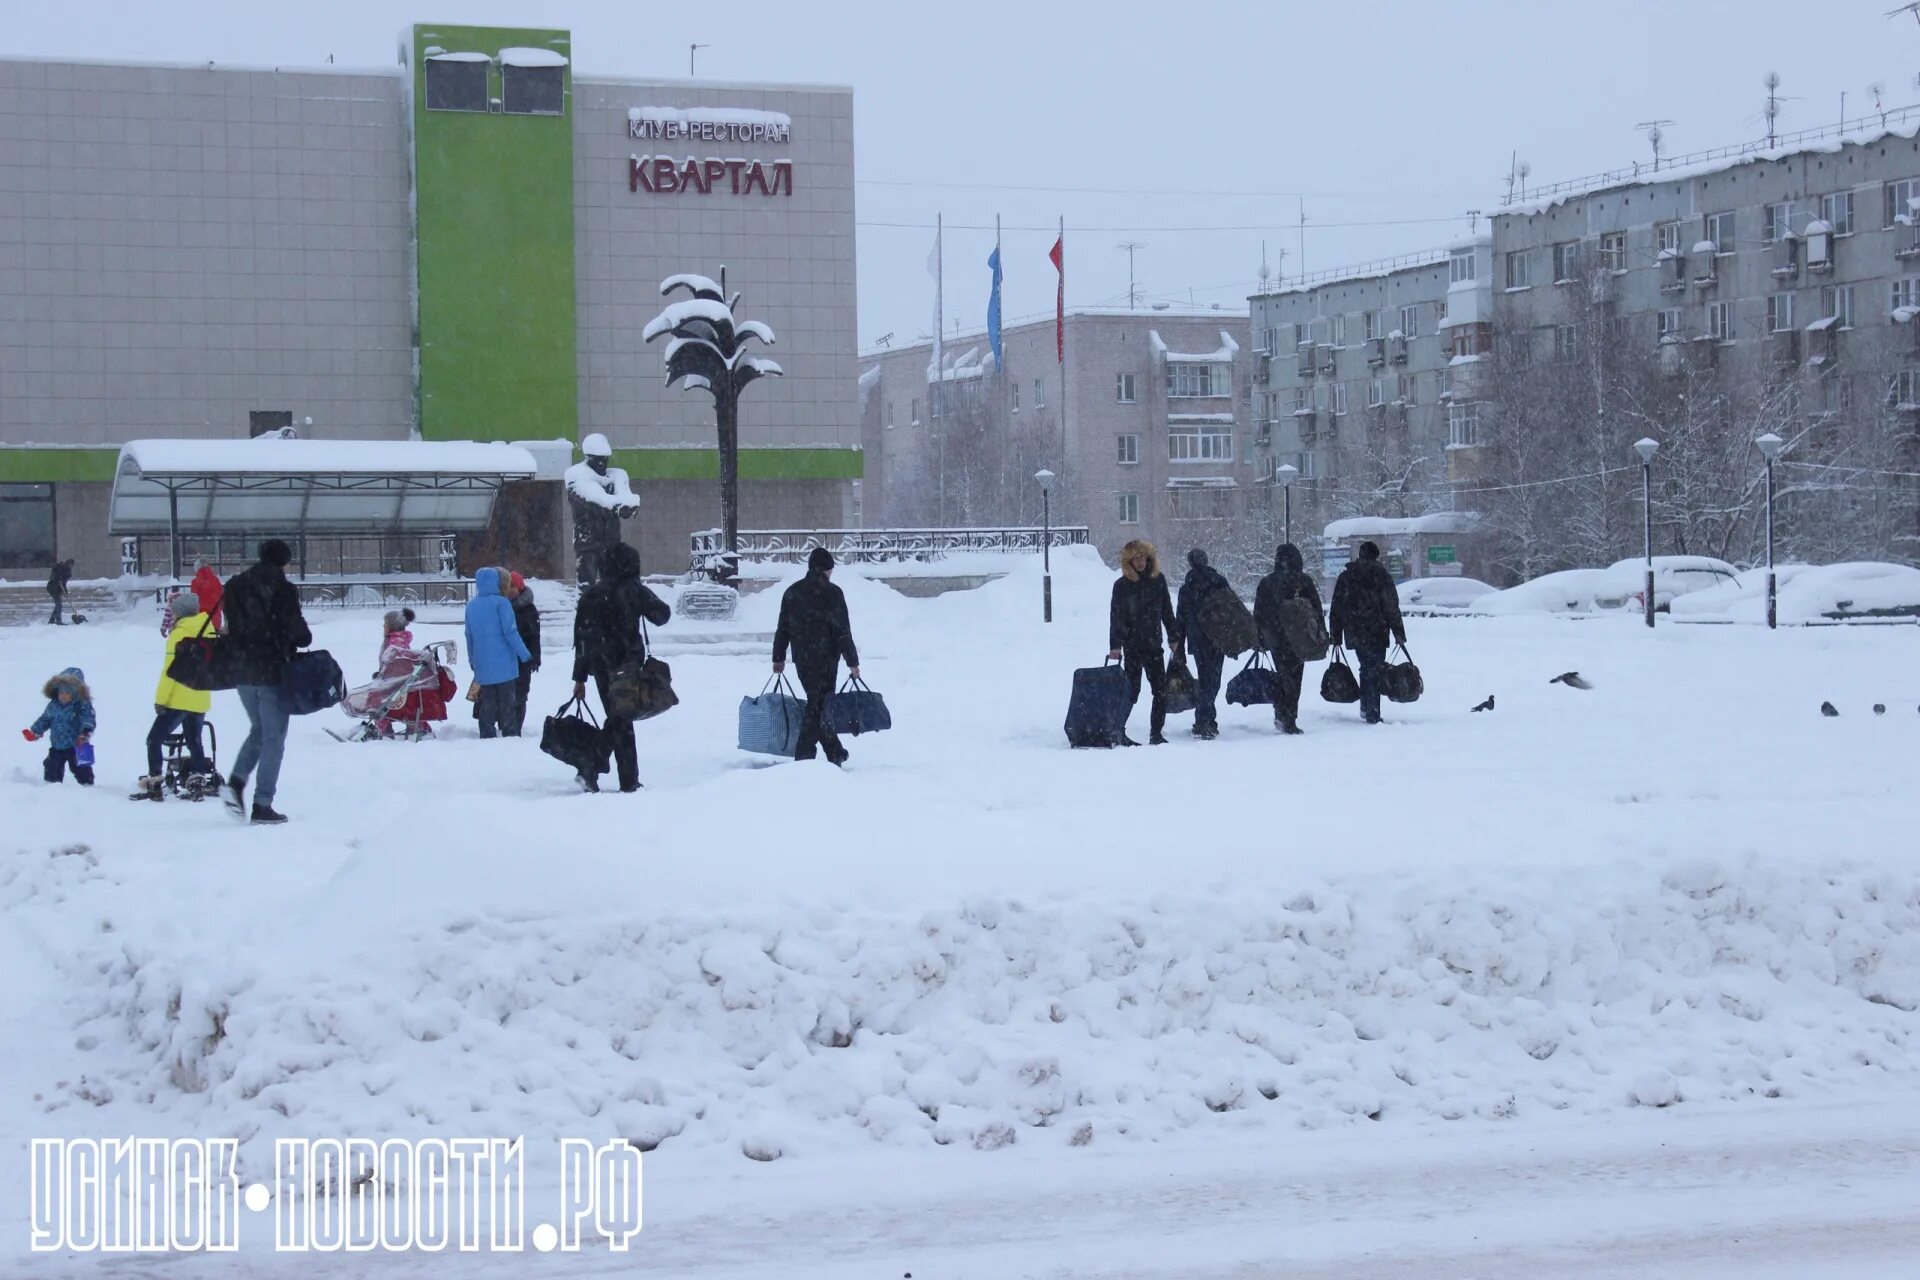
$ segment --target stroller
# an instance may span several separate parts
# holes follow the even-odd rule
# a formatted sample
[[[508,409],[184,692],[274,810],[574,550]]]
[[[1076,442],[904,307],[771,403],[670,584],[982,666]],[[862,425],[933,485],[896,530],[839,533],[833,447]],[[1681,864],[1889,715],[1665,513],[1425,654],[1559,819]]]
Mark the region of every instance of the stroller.
[[[367,741],[385,739],[417,740],[434,736],[431,724],[447,719],[447,703],[458,693],[458,684],[450,669],[457,660],[457,644],[452,641],[438,641],[416,649],[395,647],[386,650],[379,672],[371,683],[349,690],[339,705],[350,715],[361,717],[361,724],[346,736],[327,730],[341,741]]]
[[[217,733],[212,722],[203,722],[204,746],[208,768],[202,772],[194,771],[185,732],[177,729],[162,740],[164,755],[160,777],[164,791],[176,797],[197,802],[217,793],[226,781],[217,768]],[[136,791],[129,798],[135,800],[159,799],[144,791]]]

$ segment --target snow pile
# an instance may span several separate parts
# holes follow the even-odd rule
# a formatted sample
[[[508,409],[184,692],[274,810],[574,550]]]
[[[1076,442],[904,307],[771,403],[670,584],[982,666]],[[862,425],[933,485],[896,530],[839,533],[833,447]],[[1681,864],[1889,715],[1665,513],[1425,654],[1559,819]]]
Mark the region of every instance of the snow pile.
[[[1522,584],[1481,597],[1471,604],[1472,612],[1495,616],[1504,616],[1547,613],[1580,614],[1625,607],[1640,581],[1613,569],[1574,569],[1547,574]]]
[[[1462,577],[1433,577],[1410,580],[1396,585],[1402,608],[1432,611],[1460,611],[1497,589],[1479,580]]]
[[[1892,563],[1854,562],[1820,566],[1782,565],[1776,567],[1777,614],[1782,622],[1805,622],[1852,617],[1920,617],[1920,569]],[[1673,613],[1680,617],[1754,623],[1765,622],[1767,570],[1760,568],[1740,573],[1735,581],[1687,596],[1673,603]]]

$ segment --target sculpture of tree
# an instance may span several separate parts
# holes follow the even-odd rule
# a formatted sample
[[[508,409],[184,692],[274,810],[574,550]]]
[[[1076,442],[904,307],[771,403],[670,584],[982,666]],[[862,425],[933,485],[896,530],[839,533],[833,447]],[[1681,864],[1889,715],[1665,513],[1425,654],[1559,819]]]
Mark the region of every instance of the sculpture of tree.
[[[698,274],[677,274],[663,281],[659,291],[664,298],[683,288],[691,297],[671,303],[643,329],[644,342],[671,335],[664,351],[667,386],[679,381],[685,389],[704,389],[712,396],[715,408],[720,462],[722,520],[727,557],[726,578],[737,572],[739,487],[738,403],[742,390],[757,378],[784,374],[776,362],[746,354],[746,341],[752,338],[770,347],[776,342],[774,332],[762,322],[736,320],[734,312],[741,295],[726,299],[723,266],[720,283]]]

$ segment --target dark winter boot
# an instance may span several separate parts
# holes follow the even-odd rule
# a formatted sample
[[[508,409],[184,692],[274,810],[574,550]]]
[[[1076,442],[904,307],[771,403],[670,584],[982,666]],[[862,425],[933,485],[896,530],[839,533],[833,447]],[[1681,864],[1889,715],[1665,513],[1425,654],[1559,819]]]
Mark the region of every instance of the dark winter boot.
[[[1284,721],[1281,725],[1281,731],[1284,735],[1293,736],[1301,735],[1303,732],[1295,721]]]
[[[245,820],[247,813],[245,798],[245,781],[237,779],[229,781],[222,796],[223,802],[229,813],[237,820]]]
[[[164,800],[162,778],[154,776],[143,776],[137,782],[138,790],[129,797],[134,800],[145,800],[158,802]]]
[[[1149,745],[1167,745],[1168,741],[1162,732],[1155,732],[1150,736]]]
[[[287,818],[273,809],[270,804],[255,803],[251,810],[250,822],[255,825],[279,825],[288,822]]]

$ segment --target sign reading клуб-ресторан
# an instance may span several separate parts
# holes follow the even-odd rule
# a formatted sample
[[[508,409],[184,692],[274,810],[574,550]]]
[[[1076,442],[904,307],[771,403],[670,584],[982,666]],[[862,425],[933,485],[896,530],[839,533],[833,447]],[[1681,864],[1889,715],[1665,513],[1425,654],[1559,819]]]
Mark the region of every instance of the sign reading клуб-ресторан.
[[[793,167],[791,159],[760,160],[740,157],[648,155],[633,154],[629,164],[629,190],[635,192],[790,196],[793,190]],[[629,109],[629,138],[673,142],[786,144],[791,138],[791,118],[784,113],[744,108],[700,107],[693,108],[639,107]]]

